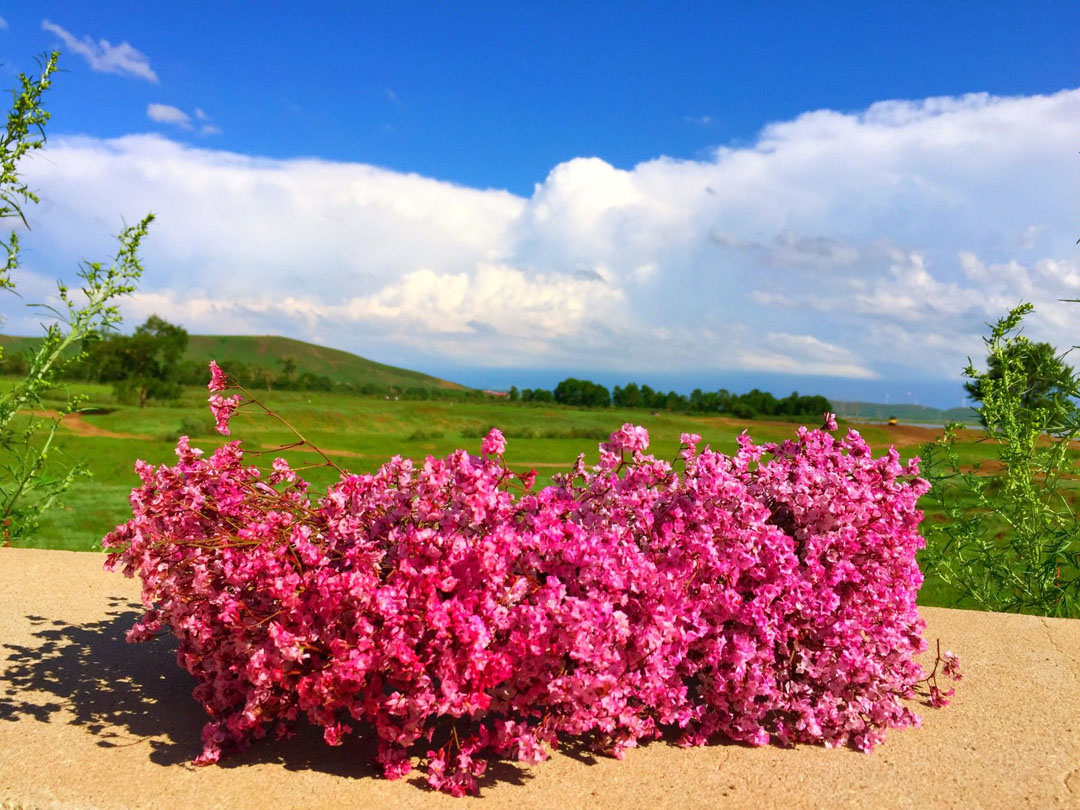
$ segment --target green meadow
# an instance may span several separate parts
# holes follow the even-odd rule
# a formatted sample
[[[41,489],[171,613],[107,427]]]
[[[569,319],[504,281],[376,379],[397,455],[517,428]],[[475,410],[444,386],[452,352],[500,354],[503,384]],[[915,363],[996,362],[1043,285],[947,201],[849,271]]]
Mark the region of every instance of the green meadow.
[[[585,409],[492,401],[409,401],[322,392],[254,391],[255,397],[289,421],[303,436],[323,450],[339,467],[355,472],[369,472],[397,453],[420,461],[428,455],[444,455],[460,447],[479,455],[481,437],[494,425],[508,437],[507,462],[514,469],[538,471],[538,484],[549,483],[552,475],[569,467],[581,452],[591,461],[596,457],[598,442],[624,422],[640,423],[650,431],[652,451],[662,458],[675,458],[681,432],[696,432],[715,449],[731,453],[737,448],[736,437],[747,429],[757,442],[779,441],[794,435],[796,424],[643,410]],[[179,401],[151,404],[142,409],[117,402],[108,385],[73,383],[68,390],[88,396],[87,411],[65,421],[58,442],[58,463],[85,462],[93,476],[72,486],[60,507],[44,515],[39,533],[30,543],[37,547],[88,551],[101,550],[101,537],[130,515],[126,498],[137,481],[132,467],[137,458],[156,464],[173,462],[176,438],[188,434],[193,445],[209,452],[225,440],[240,439],[249,450],[270,450],[295,440],[288,428],[251,408],[241,409],[233,421],[233,435],[227,439],[215,433],[203,387],[188,387]],[[931,431],[880,425],[856,425],[878,455],[895,443],[905,459],[918,453],[918,441],[932,435]],[[974,430],[960,448],[965,464],[975,465],[996,455]],[[954,598],[940,583],[926,582],[920,600],[928,604],[952,604]],[[313,468],[304,473],[316,488],[324,488],[337,476],[328,468]],[[320,461],[312,452],[281,452],[295,467]],[[66,394],[59,389],[43,405],[60,407]],[[0,382],[10,386],[13,377]],[[927,521],[937,517],[928,511]]]

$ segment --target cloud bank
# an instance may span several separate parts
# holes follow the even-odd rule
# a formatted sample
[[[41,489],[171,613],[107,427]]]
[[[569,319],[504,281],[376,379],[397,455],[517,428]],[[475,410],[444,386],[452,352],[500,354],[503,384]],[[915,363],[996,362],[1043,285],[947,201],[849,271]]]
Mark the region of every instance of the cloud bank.
[[[51,139],[45,157],[28,164],[27,179],[43,196],[26,239],[30,285],[68,272],[79,258],[103,256],[110,247],[102,236],[152,210],[158,215],[144,253],[147,272],[139,293],[125,305],[130,324],[154,311],[199,333],[281,333],[342,347],[389,363],[437,365],[624,371],[646,380],[649,372],[732,371],[831,376],[866,380],[955,378],[969,356],[980,356],[985,324],[1024,299],[1038,307],[1028,333],[1066,348],[1076,341],[1077,305],[1058,302],[1080,292],[1080,248],[1076,247],[1080,165],[1080,90],[1008,99],[983,94],[879,103],[855,114],[821,110],[767,126],[748,148],[719,148],[702,160],[655,159],[623,170],[591,156],[555,165],[528,198],[493,189],[475,189],[367,165],[310,159],[272,160],[184,145],[157,135],[134,135],[112,140],[72,137]],[[36,326],[6,300],[7,329],[33,331]]]

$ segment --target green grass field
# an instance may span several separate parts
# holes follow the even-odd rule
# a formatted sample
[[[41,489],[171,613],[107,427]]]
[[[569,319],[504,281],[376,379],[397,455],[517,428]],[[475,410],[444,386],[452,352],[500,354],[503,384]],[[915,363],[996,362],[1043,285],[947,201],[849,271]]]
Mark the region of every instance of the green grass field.
[[[349,394],[274,391],[254,393],[261,401],[287,418],[302,434],[325,451],[340,467],[356,472],[370,472],[396,453],[420,460],[429,454],[444,455],[459,447],[480,454],[480,437],[493,425],[508,435],[507,463],[513,468],[538,469],[538,484],[549,483],[552,475],[569,467],[580,452],[595,460],[598,442],[626,421],[646,426],[652,439],[651,450],[661,457],[675,458],[681,432],[697,432],[716,450],[734,452],[738,434],[746,428],[758,442],[783,440],[794,435],[795,425],[635,410],[586,410],[495,402],[401,401],[357,397]],[[186,433],[194,445],[209,451],[225,440],[214,431],[203,388],[187,388],[181,401],[139,408],[117,403],[107,385],[74,384],[72,390],[90,396],[87,406],[98,412],[79,415],[65,424],[58,446],[66,462],[85,461],[94,477],[77,483],[65,496],[63,506],[46,514],[33,546],[86,551],[99,550],[103,535],[130,516],[126,498],[137,480],[132,467],[137,458],[157,464],[173,462],[176,437]],[[273,419],[242,409],[233,420],[233,436],[252,449],[268,449],[292,441],[291,433]],[[878,455],[896,441],[904,459],[918,452],[912,431],[882,426],[858,427]],[[964,462],[971,464],[994,456],[994,448],[978,442],[974,432],[963,446]],[[928,582],[920,595],[926,604],[950,604],[955,600],[940,583]],[[324,467],[306,473],[314,487],[324,487],[337,476]],[[314,461],[313,453],[283,453],[295,466]],[[55,404],[61,405],[63,393],[57,390]]]

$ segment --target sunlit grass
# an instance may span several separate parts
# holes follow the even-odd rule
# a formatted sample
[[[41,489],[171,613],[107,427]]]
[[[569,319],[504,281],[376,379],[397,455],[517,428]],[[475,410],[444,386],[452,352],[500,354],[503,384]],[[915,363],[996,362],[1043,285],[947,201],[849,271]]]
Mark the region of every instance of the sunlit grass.
[[[354,472],[371,472],[394,454],[421,461],[428,455],[444,455],[459,447],[478,455],[481,435],[490,427],[500,427],[509,437],[506,463],[523,471],[536,466],[539,486],[549,483],[553,474],[569,467],[581,452],[590,462],[596,459],[598,438],[628,421],[648,428],[654,454],[674,460],[682,432],[698,433],[715,449],[729,453],[737,449],[736,436],[746,428],[758,443],[779,441],[793,437],[797,425],[642,410],[590,410],[493,402],[401,401],[359,397],[347,394],[279,391],[259,392],[254,394],[322,449],[341,467]],[[104,534],[131,514],[126,499],[138,480],[132,468],[137,458],[156,464],[174,462],[175,438],[184,433],[209,453],[225,440],[240,439],[251,449],[268,449],[294,440],[292,434],[276,420],[245,409],[233,420],[234,435],[228,439],[216,434],[206,404],[206,388],[186,388],[179,401],[153,404],[143,409],[116,402],[108,385],[74,384],[72,390],[88,396],[90,412],[78,416],[79,424],[63,430],[59,443],[64,462],[83,461],[93,471],[93,479],[78,482],[66,495],[62,506],[44,516],[38,536],[28,543],[37,547],[97,551]],[[960,447],[963,463],[971,466],[996,457],[996,449],[976,431],[969,431]],[[886,450],[898,434],[887,426],[858,426],[878,455]],[[925,604],[953,604],[956,596],[938,581],[925,584],[919,600]],[[330,469],[316,469],[307,474],[316,493],[337,477]],[[312,454],[293,451],[282,454],[297,466],[317,459]],[[47,408],[62,405],[65,393],[56,390],[45,403]],[[902,459],[917,455],[917,446],[900,447]],[[941,519],[930,510],[926,520]]]

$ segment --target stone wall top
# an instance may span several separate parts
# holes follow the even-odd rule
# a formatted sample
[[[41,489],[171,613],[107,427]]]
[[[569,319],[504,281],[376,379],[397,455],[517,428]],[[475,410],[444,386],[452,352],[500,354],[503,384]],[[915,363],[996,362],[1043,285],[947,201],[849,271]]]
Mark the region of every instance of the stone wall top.
[[[332,749],[305,728],[291,741],[265,741],[217,766],[196,769],[187,763],[200,751],[199,731],[206,717],[189,695],[193,681],[175,664],[169,639],[128,646],[122,637],[140,611],[137,582],[102,571],[102,555],[0,548],[0,807],[15,808],[267,808],[459,807],[512,808],[894,808],[1080,808],[1080,621],[926,608],[927,637],[960,654],[965,675],[950,708],[920,708],[924,727],[891,732],[873,754],[817,748],[753,748],[720,744],[688,750],[660,742],[630,752],[623,763],[567,749],[535,768],[493,763],[479,798],[452,799],[409,781],[389,782],[376,775],[362,739]]]

